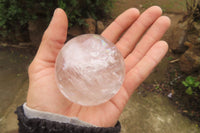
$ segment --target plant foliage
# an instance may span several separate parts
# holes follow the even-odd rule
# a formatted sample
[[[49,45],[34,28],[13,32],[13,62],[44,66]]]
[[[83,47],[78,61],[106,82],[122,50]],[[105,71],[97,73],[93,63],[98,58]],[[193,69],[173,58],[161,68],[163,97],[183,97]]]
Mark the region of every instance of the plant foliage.
[[[29,20],[32,19],[37,16],[31,15],[31,13],[27,10],[32,7],[31,1],[15,0],[0,0],[0,28],[1,32],[0,33],[0,37],[4,37],[9,35],[10,34],[16,34],[17,30],[24,29],[22,28],[26,27]]]
[[[113,6],[113,2],[116,0],[58,0],[57,4],[58,6],[59,7],[65,10],[68,16],[70,26],[74,25],[75,24],[81,25],[85,23],[84,22],[83,18],[88,18],[88,17],[96,19],[98,19],[109,16],[110,10]]]
[[[189,76],[187,77],[186,77],[185,81],[182,81],[182,84],[187,88],[185,92],[189,95],[196,94],[194,95],[198,95],[198,93],[196,92],[200,91],[200,82],[198,81],[197,80],[195,77]]]
[[[187,14],[187,15],[191,21],[191,23],[195,21],[199,22],[200,20],[200,1],[198,0],[186,0]]]
[[[42,17],[46,17],[49,21],[51,17],[55,8],[59,7],[65,10],[68,16],[69,22],[69,26],[76,25],[76,24],[81,25],[85,24],[84,23],[84,18],[86,18],[90,17],[96,19],[100,19],[100,18],[109,16],[110,10],[112,8],[114,0],[50,0],[52,1],[46,0],[0,0],[0,28],[1,32],[0,33],[0,37],[5,37],[9,35],[10,33],[15,34],[16,30],[27,25],[30,20]]]

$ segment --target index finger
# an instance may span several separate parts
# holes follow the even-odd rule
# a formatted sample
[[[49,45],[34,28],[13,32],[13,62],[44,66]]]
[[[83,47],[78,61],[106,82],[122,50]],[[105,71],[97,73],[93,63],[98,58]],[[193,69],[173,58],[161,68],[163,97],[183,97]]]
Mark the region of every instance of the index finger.
[[[138,9],[134,8],[131,8],[127,10],[117,17],[107,28],[103,31],[101,35],[110,41],[114,43],[116,43],[116,42],[120,36],[121,36],[123,32],[127,30],[132,23],[137,19],[140,13],[139,13]]]

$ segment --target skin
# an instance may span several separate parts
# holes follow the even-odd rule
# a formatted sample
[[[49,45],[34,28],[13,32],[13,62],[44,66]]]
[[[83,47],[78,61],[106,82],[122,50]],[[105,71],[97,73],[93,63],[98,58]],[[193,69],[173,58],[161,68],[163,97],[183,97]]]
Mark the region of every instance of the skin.
[[[124,58],[126,69],[126,76],[123,85],[117,94],[111,99],[105,103],[101,104],[102,105],[88,107],[79,105],[71,102],[64,97],[59,90],[56,84],[55,77],[55,61],[58,53],[63,46],[67,37],[68,21],[65,12],[61,9],[56,9],[49,25],[43,36],[40,46],[36,55],[29,67],[28,73],[29,75],[29,87],[27,99],[27,106],[33,109],[59,114],[71,117],[76,117],[83,121],[102,127],[110,127],[115,125],[134,90],[142,83],[151,72],[155,66],[159,63],[166,53],[168,49],[168,46],[166,42],[160,40],[163,35],[170,26],[170,20],[167,16],[162,16],[162,10],[158,6],[153,6],[146,10],[141,15],[137,9],[133,8],[127,10],[117,17],[104,31],[101,35],[116,44],[116,46],[120,51]]]

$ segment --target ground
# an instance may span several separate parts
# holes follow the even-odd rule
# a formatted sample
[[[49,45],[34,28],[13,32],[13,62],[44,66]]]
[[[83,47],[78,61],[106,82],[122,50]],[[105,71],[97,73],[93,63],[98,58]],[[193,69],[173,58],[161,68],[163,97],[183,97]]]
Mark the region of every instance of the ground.
[[[169,50],[168,54],[158,66],[152,73],[149,77],[138,89],[131,98],[129,102],[123,112],[120,118],[120,121],[122,125],[122,133],[189,133],[199,133],[200,131],[196,122],[191,120],[187,117],[182,115],[183,110],[180,110],[176,104],[176,100],[175,102],[166,96],[174,90],[168,86],[169,82],[174,83],[173,77],[169,78],[168,71],[176,71],[178,63],[171,64],[169,57],[173,57],[173,59],[179,58]],[[0,131],[3,133],[17,133],[17,120],[16,116],[13,112],[15,111],[16,107],[22,104],[26,101],[26,96],[28,85],[28,78],[27,71],[28,65],[31,61],[35,54],[35,50],[31,48],[20,48],[4,47],[0,47],[0,85],[0,100],[4,102],[0,102]],[[128,8],[133,7],[137,7],[142,11],[146,8],[152,5],[157,5],[161,6],[164,10],[164,14],[170,17],[172,21],[172,25],[164,37],[163,40],[169,41],[174,28],[184,15],[186,10],[185,5],[185,0],[170,0],[166,1],[160,0],[151,0],[151,2],[144,0],[118,0],[114,6],[112,14],[113,18],[115,17]]]

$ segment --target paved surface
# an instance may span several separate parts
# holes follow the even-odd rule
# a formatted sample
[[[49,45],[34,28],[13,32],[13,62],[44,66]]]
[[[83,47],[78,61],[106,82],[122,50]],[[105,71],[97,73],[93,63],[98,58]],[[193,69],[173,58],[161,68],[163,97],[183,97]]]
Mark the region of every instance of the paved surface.
[[[120,118],[120,120],[122,124],[122,133],[200,133],[200,129],[197,128],[197,124],[191,122],[188,118],[183,116],[177,112],[177,110],[167,98],[160,95],[156,95],[152,93],[147,92],[145,96],[145,97],[140,93],[135,93],[131,98]]]
[[[17,130],[17,123],[16,116],[14,112],[17,106],[22,104],[25,100],[28,86],[28,80],[27,71],[28,65],[32,57],[30,54],[30,52],[25,49],[20,49],[0,48],[0,102],[0,132],[2,133],[10,131],[14,131]]]

